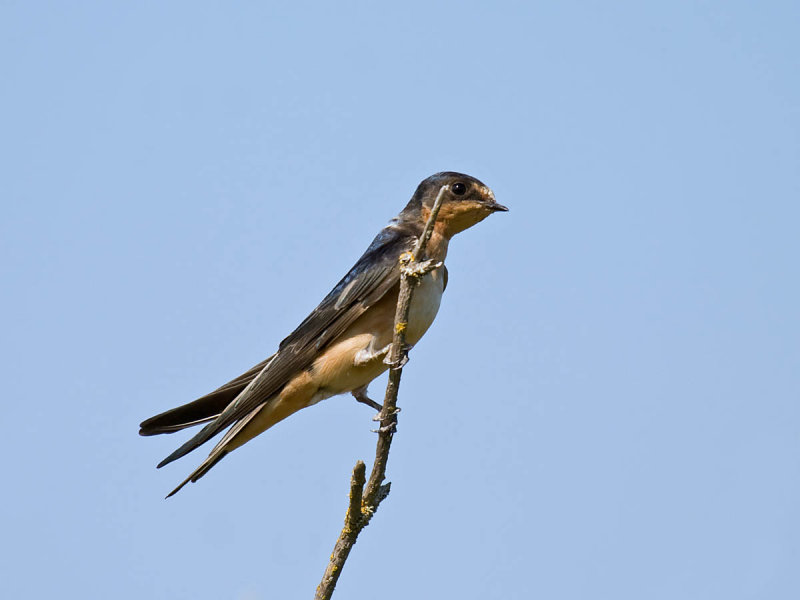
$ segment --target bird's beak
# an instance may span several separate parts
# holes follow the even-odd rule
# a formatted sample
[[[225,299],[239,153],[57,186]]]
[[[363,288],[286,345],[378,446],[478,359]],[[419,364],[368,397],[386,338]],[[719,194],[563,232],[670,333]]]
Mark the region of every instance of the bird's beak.
[[[489,209],[493,212],[507,212],[509,209],[503,205],[497,203],[495,199],[494,193],[487,187],[482,187],[482,193],[484,202]]]

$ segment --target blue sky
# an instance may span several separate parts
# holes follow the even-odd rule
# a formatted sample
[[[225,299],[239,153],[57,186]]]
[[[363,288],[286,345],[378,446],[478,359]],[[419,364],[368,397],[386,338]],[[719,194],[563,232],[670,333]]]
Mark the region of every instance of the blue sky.
[[[356,460],[374,456],[371,411],[346,397],[333,398],[293,417],[227,458],[200,482],[166,502],[162,497],[205,456],[197,453],[159,471],[154,468],[185,436],[138,437],[141,419],[204,394],[269,355],[342,275],[427,175],[456,169],[483,179],[511,209],[454,238],[448,259],[450,281],[437,321],[412,354],[400,393],[403,410],[389,465],[392,493],[359,541],[339,582],[339,598],[403,598],[696,599],[797,598],[800,593],[800,276],[800,43],[796,2],[428,3],[59,3],[5,2],[0,10],[2,216],[0,234],[5,463],[1,518],[0,595],[11,598],[310,598],[345,516],[349,472]]]

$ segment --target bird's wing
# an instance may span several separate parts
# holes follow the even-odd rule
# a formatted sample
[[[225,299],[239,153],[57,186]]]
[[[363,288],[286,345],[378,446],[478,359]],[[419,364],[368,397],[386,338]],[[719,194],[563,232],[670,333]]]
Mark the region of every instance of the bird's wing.
[[[207,441],[227,427],[246,416],[277,393],[294,374],[310,365],[318,353],[347,329],[354,321],[399,283],[399,256],[412,248],[416,240],[413,233],[390,226],[383,230],[344,278],[339,282],[314,311],[280,344],[278,352],[267,363],[261,371],[227,407],[220,413],[218,417],[160,463],[159,468],[185,455]]]

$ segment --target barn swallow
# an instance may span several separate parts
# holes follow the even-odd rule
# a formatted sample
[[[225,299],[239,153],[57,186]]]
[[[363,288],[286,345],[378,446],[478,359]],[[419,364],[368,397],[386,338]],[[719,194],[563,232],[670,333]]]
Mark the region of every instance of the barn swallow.
[[[412,250],[425,225],[438,194],[444,187],[441,207],[426,252],[428,258],[444,263],[451,237],[476,224],[495,212],[509,210],[496,202],[493,192],[476,178],[453,172],[440,172],[422,181],[407,205],[376,237],[355,265],[300,325],[280,343],[277,352],[243,374],[203,397],[150,418],[141,423],[139,434],[145,436],[175,432],[198,424],[207,423],[199,432],[158,464],[159,468],[189,453],[225,429],[229,428],[201,465],[166,497],[172,496],[188,483],[197,481],[225,456],[285,418],[324,399],[349,392],[359,400],[380,408],[365,396],[368,384],[388,368],[385,361],[393,336],[394,317],[400,282],[400,256]],[[439,309],[441,297],[447,285],[447,270],[443,264],[423,277],[414,292],[406,332],[409,346],[416,344],[432,323]]]

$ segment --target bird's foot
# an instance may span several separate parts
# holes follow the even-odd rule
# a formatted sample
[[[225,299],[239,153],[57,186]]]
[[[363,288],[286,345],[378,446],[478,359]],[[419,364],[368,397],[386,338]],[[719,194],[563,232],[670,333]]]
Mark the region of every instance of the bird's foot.
[[[444,265],[441,261],[437,261],[433,259],[429,259],[421,262],[411,261],[406,263],[401,266],[401,271],[404,275],[417,278],[422,276]]]
[[[381,420],[381,414],[380,412],[376,415],[371,419],[376,422],[380,422]],[[400,413],[402,408],[396,407],[392,415],[396,415]],[[381,411],[382,409],[384,407],[381,407]]]
[[[388,354],[392,344],[387,344],[385,347],[377,351],[373,351],[370,346],[358,351],[355,355],[353,363],[356,367],[363,366],[376,359],[381,358],[385,358]]]
[[[378,411],[371,419],[376,422],[381,422],[381,414],[384,406],[376,402],[367,396],[367,385],[350,392],[359,403],[362,403]],[[397,406],[390,417],[397,414],[402,410],[398,407]]]
[[[390,356],[388,352],[383,360],[384,364],[388,364],[390,368],[399,369],[405,366],[408,361],[408,354],[411,348],[411,345],[407,345],[405,348],[405,352],[402,353],[399,361],[394,361],[390,360]]]
[[[384,433],[390,433],[394,434],[397,430],[397,423],[396,419],[393,419],[385,425],[383,425],[377,429],[370,430],[373,432],[381,434]]]

